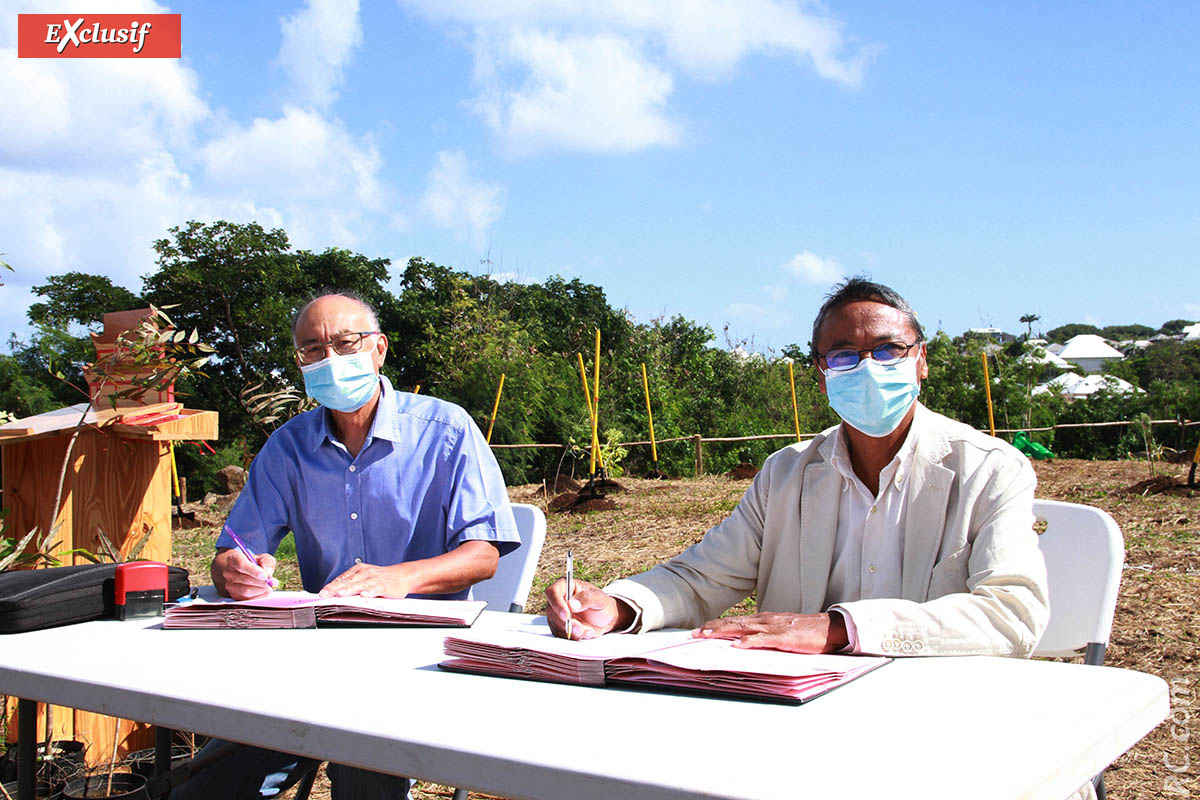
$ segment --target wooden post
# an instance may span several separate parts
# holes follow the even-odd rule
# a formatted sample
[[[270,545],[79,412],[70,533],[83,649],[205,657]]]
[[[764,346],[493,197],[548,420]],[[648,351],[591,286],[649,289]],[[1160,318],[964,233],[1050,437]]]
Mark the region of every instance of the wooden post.
[[[695,476],[700,477],[703,473],[702,434],[696,434],[693,438],[695,450]]]
[[[995,430],[992,398],[990,386],[990,379],[986,352],[981,354],[982,356],[984,379],[986,394],[990,435],[995,436]]]

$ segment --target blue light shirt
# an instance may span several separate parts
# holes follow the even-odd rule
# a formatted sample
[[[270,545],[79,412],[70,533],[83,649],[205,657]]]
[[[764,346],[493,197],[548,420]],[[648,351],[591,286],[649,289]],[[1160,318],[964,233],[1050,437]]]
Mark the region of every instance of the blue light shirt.
[[[304,589],[315,592],[357,563],[385,566],[443,555],[469,539],[495,542],[502,556],[521,544],[500,469],[477,426],[461,407],[435,398],[394,391],[388,379],[381,377],[382,391],[369,435],[355,458],[339,440],[324,407],[296,416],[272,434],[252,463],[248,479],[226,522],[255,551],[273,553],[289,530],[293,531]],[[216,542],[218,548],[235,547],[231,537],[223,532]],[[440,598],[465,600],[469,590],[463,590]]]

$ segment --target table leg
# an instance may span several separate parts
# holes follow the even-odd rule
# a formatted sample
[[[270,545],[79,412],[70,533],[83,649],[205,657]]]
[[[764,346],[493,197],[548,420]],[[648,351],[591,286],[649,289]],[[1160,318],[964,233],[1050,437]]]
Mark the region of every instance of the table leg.
[[[17,800],[35,800],[37,738],[36,734],[37,701],[18,698],[18,783]]]
[[[155,763],[153,775],[157,777],[164,775],[170,770],[172,755],[171,751],[172,729],[161,726],[155,726]]]

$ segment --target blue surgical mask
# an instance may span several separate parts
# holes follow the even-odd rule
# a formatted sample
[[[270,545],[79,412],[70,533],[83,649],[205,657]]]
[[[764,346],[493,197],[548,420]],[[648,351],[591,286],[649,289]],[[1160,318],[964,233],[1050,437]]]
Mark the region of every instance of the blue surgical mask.
[[[919,383],[916,372],[917,358],[907,358],[895,364],[884,366],[870,358],[864,358],[854,369],[843,371],[825,370],[827,397],[832,408],[846,423],[865,434],[877,438],[887,436],[898,427],[919,393]]]
[[[374,369],[371,352],[365,351],[348,355],[333,355],[319,362],[301,367],[307,395],[325,407],[342,412],[350,412],[359,409],[371,399],[379,382],[379,375]]]

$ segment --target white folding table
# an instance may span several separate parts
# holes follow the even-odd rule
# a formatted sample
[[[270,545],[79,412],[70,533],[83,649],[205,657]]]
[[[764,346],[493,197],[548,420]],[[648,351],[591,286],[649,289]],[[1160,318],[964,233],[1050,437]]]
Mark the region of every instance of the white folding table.
[[[0,693],[65,705],[372,769],[520,798],[778,798],[782,797],[1063,798],[1148,733],[1169,714],[1168,686],[1157,676],[1113,668],[983,657],[901,659],[800,707],[616,689],[590,688],[456,674],[437,669],[445,629],[354,628],[268,631],[166,631],[144,621],[102,621],[0,638]],[[485,612],[477,626],[511,625],[517,615]]]

